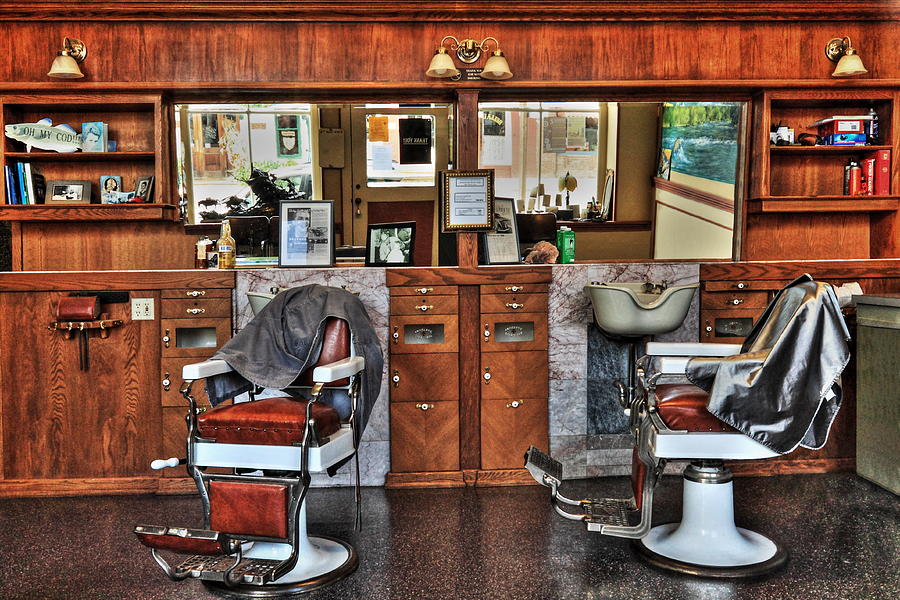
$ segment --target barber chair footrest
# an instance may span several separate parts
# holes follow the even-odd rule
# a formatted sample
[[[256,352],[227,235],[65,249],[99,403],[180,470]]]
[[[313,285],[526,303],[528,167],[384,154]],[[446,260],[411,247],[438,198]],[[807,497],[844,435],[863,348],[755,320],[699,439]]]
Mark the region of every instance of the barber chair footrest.
[[[633,499],[627,499],[606,498],[581,502],[585,512],[588,517],[585,521],[586,526],[589,531],[601,532],[603,526],[630,527],[629,514],[636,514]]]
[[[553,485],[559,485],[563,477],[562,473],[563,467],[562,463],[554,459],[534,446],[530,446],[525,455],[525,467],[536,481],[541,484],[550,487]]]
[[[190,571],[190,576],[205,581],[224,582],[224,573],[234,564],[234,558],[227,556],[217,556],[195,555],[187,558],[177,567],[177,571]],[[245,558],[231,571],[231,578],[247,585],[265,585],[273,580],[273,572],[282,561],[263,559]]]

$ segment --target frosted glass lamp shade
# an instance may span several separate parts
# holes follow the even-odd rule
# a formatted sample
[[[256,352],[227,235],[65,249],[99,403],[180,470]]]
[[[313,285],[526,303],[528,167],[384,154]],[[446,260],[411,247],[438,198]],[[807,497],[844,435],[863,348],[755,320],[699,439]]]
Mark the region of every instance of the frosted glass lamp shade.
[[[446,78],[453,77],[459,74],[459,70],[455,66],[452,59],[445,48],[441,47],[435,53],[425,74],[431,77]]]
[[[840,58],[832,75],[834,77],[848,77],[863,74],[868,72],[864,66],[859,56],[855,51],[850,50]]]
[[[56,56],[47,75],[52,77],[68,79],[81,78],[84,76],[75,59],[71,56],[65,53],[61,53]]]
[[[481,73],[481,77],[485,79],[496,80],[503,80],[511,78],[513,75],[510,70],[508,63],[502,51],[498,49],[493,52],[492,56],[489,57]]]

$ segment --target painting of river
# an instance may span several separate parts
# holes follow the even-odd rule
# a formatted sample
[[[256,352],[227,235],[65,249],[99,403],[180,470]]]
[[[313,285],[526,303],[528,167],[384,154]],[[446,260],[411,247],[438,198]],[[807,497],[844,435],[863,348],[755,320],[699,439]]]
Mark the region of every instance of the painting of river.
[[[663,107],[661,126],[660,163],[657,175],[668,179],[670,170],[681,173],[731,184],[735,183],[738,152],[738,140],[741,103],[730,103],[666,102]]]

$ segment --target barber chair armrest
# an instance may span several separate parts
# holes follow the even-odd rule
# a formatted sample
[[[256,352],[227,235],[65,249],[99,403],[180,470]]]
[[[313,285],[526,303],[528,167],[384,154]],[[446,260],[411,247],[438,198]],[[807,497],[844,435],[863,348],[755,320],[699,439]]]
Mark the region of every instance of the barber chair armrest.
[[[707,343],[686,343],[664,342],[647,342],[645,351],[646,355],[655,356],[680,356],[685,357],[704,356],[719,357],[735,355],[741,353],[741,345],[735,344]]]
[[[317,383],[328,383],[342,379],[359,373],[365,368],[365,359],[361,356],[353,356],[329,364],[316,367],[313,372],[313,381]]]
[[[233,370],[228,363],[222,360],[208,360],[203,362],[190,364],[184,366],[182,372],[182,378],[191,381],[205,378],[221,374],[227,373]]]
[[[691,357],[662,357],[655,364],[656,372],[661,373],[663,375],[684,375],[686,371],[686,366]]]

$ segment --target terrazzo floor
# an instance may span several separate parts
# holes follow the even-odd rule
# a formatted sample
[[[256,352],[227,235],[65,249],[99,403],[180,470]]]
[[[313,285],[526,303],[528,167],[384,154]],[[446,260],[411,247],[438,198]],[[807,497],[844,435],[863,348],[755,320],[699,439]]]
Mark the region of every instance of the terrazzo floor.
[[[900,501],[896,496],[851,474],[736,478],[737,523],[776,538],[790,550],[791,558],[785,570],[757,581],[712,581],[662,572],[639,561],[627,540],[588,534],[580,524],[553,515],[544,487],[530,487],[392,491],[379,488],[363,489],[364,529],[360,534],[352,529],[352,488],[313,489],[310,493],[310,531],[352,540],[362,559],[356,573],[326,589],[306,594],[310,600],[341,599],[701,599],[892,599],[900,597]],[[104,497],[0,500],[0,599],[199,599],[216,597],[195,580],[178,583],[168,581],[130,531],[135,523],[200,526],[197,497],[109,496]],[[680,510],[681,478],[667,475],[657,489],[654,523],[677,520]],[[626,477],[565,482],[570,497],[628,495]]]

